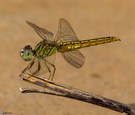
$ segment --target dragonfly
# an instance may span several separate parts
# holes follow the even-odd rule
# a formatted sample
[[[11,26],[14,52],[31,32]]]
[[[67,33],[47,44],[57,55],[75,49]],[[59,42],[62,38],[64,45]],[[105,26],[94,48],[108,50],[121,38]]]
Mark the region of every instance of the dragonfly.
[[[55,56],[58,52],[62,54],[63,58],[70,64],[76,68],[81,68],[83,65],[85,61],[85,57],[83,55],[79,50],[79,49],[87,47],[92,46],[109,43],[117,41],[119,41],[121,40],[117,37],[112,36],[95,38],[91,39],[83,40],[79,40],[76,35],[76,34],[71,26],[68,21],[62,18],[59,20],[59,24],[58,31],[55,37],[54,37],[53,33],[45,29],[40,27],[35,24],[28,21],[26,21],[29,26],[31,26],[42,39],[43,40],[39,42],[34,49],[29,45],[27,45],[23,48],[21,49],[20,54],[20,55],[24,61],[30,61],[30,62],[27,66],[22,72],[22,74],[28,72],[29,72],[33,75],[39,75],[49,72],[48,80],[51,80],[52,82],[56,69],[56,68],[54,64],[55,60]]]

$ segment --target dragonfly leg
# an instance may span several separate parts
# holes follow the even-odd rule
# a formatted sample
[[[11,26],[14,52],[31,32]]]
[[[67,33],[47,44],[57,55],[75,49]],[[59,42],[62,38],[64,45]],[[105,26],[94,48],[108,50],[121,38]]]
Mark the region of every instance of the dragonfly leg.
[[[21,77],[22,75],[22,74],[26,73],[26,71],[30,70],[33,65],[34,65],[35,61],[35,60],[34,58],[22,72]],[[38,62],[38,66],[37,70],[30,74],[35,75],[40,71],[41,67],[39,60]]]
[[[36,71],[31,74],[34,75],[35,75],[40,71],[41,67],[39,60],[38,63],[38,67]]]
[[[51,76],[51,71],[46,62],[45,60],[44,63],[46,66],[50,74],[49,77]]]
[[[26,71],[27,71],[32,67],[35,62],[34,60],[34,58],[22,72],[21,75],[22,77],[22,74],[26,73]]]
[[[49,72],[50,72],[50,76],[49,76],[48,80],[52,81],[54,76],[54,74],[56,70],[56,69],[55,65],[54,65],[45,59],[44,60],[44,61],[47,67]],[[54,69],[53,72],[51,71],[47,64],[51,65],[53,68]]]
[[[25,69],[24,67],[24,69],[20,75],[20,77],[22,77],[23,78],[25,73],[32,67],[35,62],[33,59],[27,66]],[[28,78],[29,80],[30,76],[30,74]]]

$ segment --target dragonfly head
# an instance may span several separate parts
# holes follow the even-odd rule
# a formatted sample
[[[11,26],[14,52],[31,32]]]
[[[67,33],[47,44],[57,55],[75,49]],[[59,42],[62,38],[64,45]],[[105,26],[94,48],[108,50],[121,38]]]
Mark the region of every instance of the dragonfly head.
[[[23,60],[28,61],[30,61],[33,57],[33,51],[31,46],[30,45],[26,45],[20,52],[20,56],[21,56]]]

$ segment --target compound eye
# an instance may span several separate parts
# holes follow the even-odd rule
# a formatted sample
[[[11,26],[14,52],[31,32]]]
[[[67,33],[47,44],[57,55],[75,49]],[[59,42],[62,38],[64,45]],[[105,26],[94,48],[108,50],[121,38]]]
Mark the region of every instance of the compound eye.
[[[24,51],[22,49],[20,53],[24,53]]]
[[[23,56],[24,52],[23,48],[20,52],[21,56]]]

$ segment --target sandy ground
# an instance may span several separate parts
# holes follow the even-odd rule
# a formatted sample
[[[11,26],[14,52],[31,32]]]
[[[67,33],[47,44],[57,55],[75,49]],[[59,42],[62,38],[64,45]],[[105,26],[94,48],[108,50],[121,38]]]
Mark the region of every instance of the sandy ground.
[[[104,45],[91,47],[81,50],[86,60],[84,66],[80,69],[76,69],[67,63],[60,54],[58,54],[56,60],[55,64],[57,68],[54,80],[80,89],[86,91],[112,99],[122,102],[127,104],[135,102],[135,44],[135,1],[133,0],[90,0],[85,0],[81,1],[77,0],[28,0],[0,0],[0,74],[0,111],[6,111],[13,112],[13,115],[84,115],[121,115],[119,113],[99,107],[94,105],[68,99],[53,96],[37,94],[22,94],[19,90],[20,87],[36,87],[31,84],[25,82],[20,79],[19,75],[23,69],[28,63],[23,61],[20,57],[19,53],[21,48],[28,44],[35,46],[42,39],[24,22],[27,20],[35,23],[40,26],[49,30],[55,34],[57,31],[58,26],[58,22],[60,18],[64,18],[68,20],[71,24],[80,40],[87,39],[104,36],[118,36],[122,41]]]

